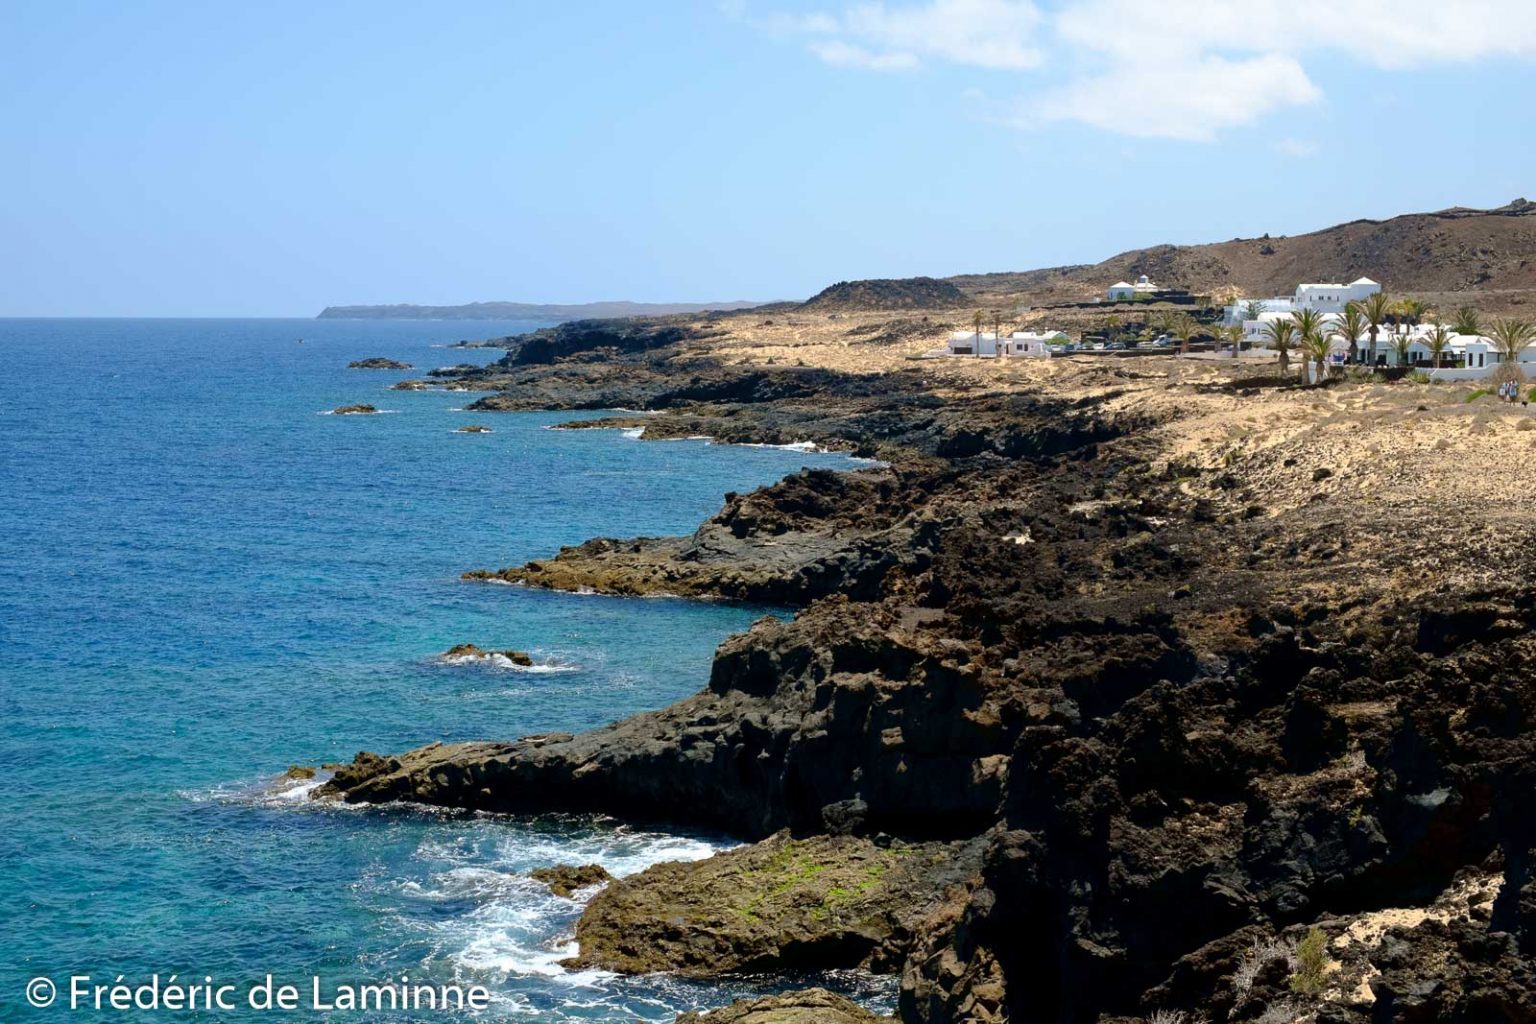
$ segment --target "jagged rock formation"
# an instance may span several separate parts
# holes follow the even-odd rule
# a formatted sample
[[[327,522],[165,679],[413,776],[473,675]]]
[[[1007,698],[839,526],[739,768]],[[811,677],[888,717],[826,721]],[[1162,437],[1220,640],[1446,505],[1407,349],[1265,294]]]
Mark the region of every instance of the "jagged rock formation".
[[[1525,806],[1536,787],[1536,545],[1515,519],[1477,535],[1425,535],[1426,514],[1377,502],[1376,488],[1272,446],[1200,465],[1112,387],[1072,401],[1037,394],[936,394],[921,374],[888,374],[873,383],[814,373],[669,368],[660,358],[631,385],[652,407],[676,409],[647,427],[760,437],[788,430],[883,453],[893,466],[846,475],[810,472],[740,497],[689,538],[592,542],[504,574],[532,584],[776,600],[800,607],[793,621],[766,619],[720,646],[707,688],[678,704],[586,733],[426,748],[393,757],[362,754],[319,791],[351,803],[400,800],[502,811],[586,810],[719,827],[765,843],[697,867],[654,869],[595,898],[584,923],[583,958],[627,970],[899,963],[904,1022],[1124,1020],[1160,1011],[1208,1014],[1214,1021],[1530,1021],[1536,936],[1536,818]],[[852,874],[884,844],[973,851],[978,867],[956,873],[943,857],[912,877],[915,920],[866,915],[839,931],[816,879]],[[710,903],[721,884],[746,877],[735,865],[779,865],[782,877],[757,890],[787,898],[758,920],[673,912]],[[604,394],[621,385],[605,370],[574,377],[567,363],[546,372],[562,402],[592,380]],[[506,377],[508,403],[534,401],[541,377],[524,370]]]

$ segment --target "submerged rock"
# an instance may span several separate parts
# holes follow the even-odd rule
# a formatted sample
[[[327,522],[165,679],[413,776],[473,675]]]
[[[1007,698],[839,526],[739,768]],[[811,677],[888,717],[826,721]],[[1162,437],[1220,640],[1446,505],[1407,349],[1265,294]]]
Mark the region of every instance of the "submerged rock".
[[[348,368],[359,369],[408,370],[413,368],[411,364],[383,357],[373,357],[354,361],[348,364]]]
[[[390,390],[413,391],[422,391],[430,389],[430,385],[426,382],[418,380],[402,380],[392,385]]]
[[[821,988],[812,988],[767,997],[739,1000],[725,1007],[710,1011],[686,1013],[677,1018],[676,1024],[877,1024],[892,1018],[879,1017],[848,999]]]
[[[526,652],[513,649],[485,650],[472,643],[461,643],[443,652],[440,658],[447,661],[464,660],[487,660],[500,658],[520,667],[531,667],[534,663],[532,657]]]
[[[284,773],[284,778],[297,781],[313,779],[316,775],[316,770],[314,767],[299,765],[290,765]]]
[[[551,867],[535,869],[529,873],[531,878],[546,884],[554,895],[564,898],[570,898],[575,891],[611,881],[613,877],[604,867],[598,864],[589,864],[578,866],[562,864]]]
[[[455,432],[464,433],[492,433],[491,428],[482,425],[474,424],[458,427]]]
[[[376,414],[378,411],[375,407],[369,404],[354,404],[335,408],[332,412],[335,415],[359,415]]]

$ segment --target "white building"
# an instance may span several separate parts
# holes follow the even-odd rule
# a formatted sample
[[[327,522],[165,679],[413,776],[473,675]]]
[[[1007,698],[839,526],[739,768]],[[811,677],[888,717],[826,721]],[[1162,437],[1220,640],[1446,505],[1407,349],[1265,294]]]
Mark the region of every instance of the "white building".
[[[1349,303],[1360,301],[1382,290],[1380,284],[1366,277],[1362,277],[1348,284],[1303,283],[1297,286],[1294,295],[1255,300],[1240,300],[1225,307],[1227,324],[1244,323],[1246,335],[1251,337],[1257,331],[1262,331],[1262,324],[1307,309],[1327,314],[1342,313]],[[1259,307],[1260,319],[1247,319],[1248,307],[1255,304]],[[1254,323],[1259,325],[1256,329],[1251,327]]]
[[[990,332],[964,331],[956,331],[951,333],[947,346],[948,355],[957,355],[997,356],[997,334]]]
[[[1051,346],[1063,346],[1070,341],[1069,336],[1062,331],[1036,332],[1014,332],[1009,338],[1004,340],[1004,354],[1010,357],[1016,356],[1029,357],[1051,357]]]
[[[1133,301],[1144,298],[1150,299],[1159,288],[1144,274],[1137,278],[1135,285],[1122,281],[1110,286],[1107,292],[1108,300],[1112,302],[1125,301]]]
[[[1451,333],[1448,346],[1441,354],[1438,367],[1434,365],[1428,340],[1434,329],[1432,324],[1394,331],[1389,325],[1379,332],[1376,348],[1377,365],[1383,367],[1407,366],[1423,370],[1436,380],[1474,380],[1493,376],[1502,362],[1502,357],[1492,340],[1484,336]],[[1342,335],[1332,334],[1330,363],[1337,367],[1347,364],[1350,344]],[[1520,353],[1519,366],[1527,376],[1536,377],[1536,345]],[[1366,336],[1357,345],[1357,357],[1363,361],[1368,354],[1369,340]],[[1398,341],[1408,340],[1405,360],[1400,358]],[[1292,349],[1292,361],[1303,361],[1306,357],[1298,350]],[[1338,319],[1331,316],[1325,319],[1326,329],[1332,330]],[[1259,338],[1258,345],[1267,345],[1267,338]]]
[[[1066,344],[1070,339],[1064,332],[1057,331],[1041,332],[1016,332],[1000,341],[993,332],[956,331],[951,334],[945,349],[932,353],[956,356],[1005,357],[1047,357],[1051,355],[1050,346]]]

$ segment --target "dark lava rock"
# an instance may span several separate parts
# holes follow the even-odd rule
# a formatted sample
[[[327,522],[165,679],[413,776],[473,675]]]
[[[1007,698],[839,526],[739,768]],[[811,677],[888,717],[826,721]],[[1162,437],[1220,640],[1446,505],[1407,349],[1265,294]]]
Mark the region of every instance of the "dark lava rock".
[[[502,658],[520,667],[531,667],[534,663],[532,657],[525,652],[513,649],[485,650],[472,643],[463,643],[454,646],[439,656],[444,660],[474,659],[474,660]]]
[[[570,898],[575,891],[611,881],[614,877],[600,864],[590,864],[578,866],[561,864],[556,866],[536,869],[530,872],[530,877],[546,884],[554,895],[564,898]]]
[[[359,369],[408,370],[413,368],[411,364],[383,357],[373,357],[354,361],[348,364],[348,368]]]
[[[338,407],[331,412],[335,415],[364,415],[377,413],[378,411],[374,406],[367,404],[355,404]]]
[[[491,428],[481,425],[472,424],[459,427],[455,432],[464,433],[492,433]]]

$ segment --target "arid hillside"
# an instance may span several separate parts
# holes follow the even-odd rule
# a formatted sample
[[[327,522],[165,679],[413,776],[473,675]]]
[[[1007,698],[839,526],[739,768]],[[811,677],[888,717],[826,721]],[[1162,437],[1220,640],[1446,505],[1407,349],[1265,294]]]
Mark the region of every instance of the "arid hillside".
[[[1162,286],[1187,288],[1200,294],[1232,286],[1251,296],[1287,295],[1302,281],[1348,281],[1364,275],[1382,282],[1388,291],[1424,295],[1440,301],[1451,296],[1465,297],[1481,306],[1500,309],[1536,301],[1536,203],[1521,199],[1494,210],[1451,209],[1432,213],[1409,214],[1382,221],[1360,220],[1297,236],[1254,238],[1191,246],[1162,245],[1125,252],[1097,264],[1050,268],[1023,272],[957,276],[947,279],[981,305],[1001,306],[1094,300],[1110,283],[1146,274]]]

